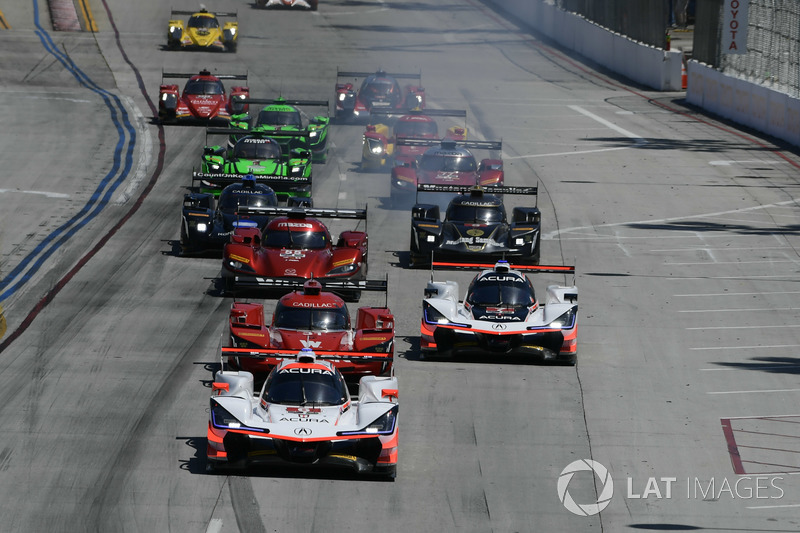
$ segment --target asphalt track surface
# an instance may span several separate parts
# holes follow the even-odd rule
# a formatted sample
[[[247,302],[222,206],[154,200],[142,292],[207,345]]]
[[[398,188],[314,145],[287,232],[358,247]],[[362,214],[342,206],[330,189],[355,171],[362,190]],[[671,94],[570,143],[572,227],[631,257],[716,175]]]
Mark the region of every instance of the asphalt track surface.
[[[52,33],[42,1],[1,6],[11,29],[0,31],[0,108],[6,126],[0,129],[0,298],[8,328],[0,346],[0,505],[3,531],[521,531],[709,530],[782,532],[799,530],[800,462],[798,259],[797,153],[682,106],[681,95],[644,91],[546,44],[476,0],[398,2],[356,1],[322,2],[318,13],[258,11],[245,2],[208,3],[209,9],[238,10],[241,35],[236,55],[163,51],[170,6],[157,0],[97,0],[91,3],[99,33]],[[539,184],[544,229],[543,264],[576,264],[580,299],[579,364],[575,367],[538,365],[516,360],[428,360],[418,353],[420,301],[429,272],[406,269],[409,213],[389,203],[387,174],[358,172],[363,126],[334,125],[330,162],[315,167],[314,195],[317,206],[369,207],[370,276],[389,275],[391,307],[397,318],[397,369],[401,390],[400,462],[396,482],[361,479],[342,471],[289,468],[228,475],[206,474],[204,453],[209,388],[230,301],[218,291],[219,259],[177,257],[180,204],[205,138],[202,128],[160,127],[152,120],[162,70],[193,72],[208,67],[220,73],[248,73],[253,96],[331,99],[337,70],[421,71],[430,107],[466,109],[472,139],[502,139],[508,184]],[[609,468],[615,495],[599,515],[577,517],[561,504],[556,482],[567,464],[589,458]],[[579,470],[567,487],[576,504],[594,504],[605,487],[603,479]],[[537,274],[535,287],[570,280]],[[469,273],[437,274],[466,284]]]

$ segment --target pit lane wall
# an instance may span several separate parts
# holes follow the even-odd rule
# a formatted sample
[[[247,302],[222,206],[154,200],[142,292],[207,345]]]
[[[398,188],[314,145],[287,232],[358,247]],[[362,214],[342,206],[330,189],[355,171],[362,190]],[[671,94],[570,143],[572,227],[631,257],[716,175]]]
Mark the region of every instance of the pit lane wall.
[[[681,73],[682,53],[678,51],[666,51],[630,39],[620,34],[612,32],[573,13],[565,12],[542,0],[485,0],[499,10],[513,15],[516,19],[564,47],[572,50],[608,69],[617,72],[638,83],[660,91],[682,91],[682,80]]]

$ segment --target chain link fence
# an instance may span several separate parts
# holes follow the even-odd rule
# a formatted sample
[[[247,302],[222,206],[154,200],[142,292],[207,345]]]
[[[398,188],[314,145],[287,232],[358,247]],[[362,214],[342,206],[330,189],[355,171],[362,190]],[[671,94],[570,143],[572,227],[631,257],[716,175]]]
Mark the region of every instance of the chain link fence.
[[[794,97],[800,97],[800,0],[750,0],[746,54],[736,55],[717,52],[718,60],[714,62],[707,62],[727,74],[766,86]],[[720,13],[718,19],[723,20]]]

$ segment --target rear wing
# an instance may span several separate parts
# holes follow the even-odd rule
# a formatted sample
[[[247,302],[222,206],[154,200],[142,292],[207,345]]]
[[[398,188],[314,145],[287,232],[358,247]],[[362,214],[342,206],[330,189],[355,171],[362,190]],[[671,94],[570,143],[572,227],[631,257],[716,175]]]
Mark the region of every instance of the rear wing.
[[[441,192],[463,194],[471,193],[474,191],[482,191],[487,194],[531,195],[535,196],[538,195],[538,186],[490,186],[484,187],[459,185],[439,184],[421,183],[417,185],[417,192]]]
[[[330,108],[330,102],[326,100],[299,100],[277,99],[246,98],[240,101],[245,104],[270,105],[281,104],[304,107],[325,107]]]
[[[310,136],[308,130],[282,130],[275,132],[259,131],[255,131],[239,128],[206,128],[206,136],[216,135],[266,137],[304,137],[308,138]]]
[[[369,279],[356,281],[350,280],[329,280],[317,278],[313,278],[313,280],[320,283],[324,289],[369,291],[388,293],[388,279]],[[304,279],[288,278],[259,278],[259,286],[266,288],[272,288],[292,290],[302,290],[305,284],[308,280]]]
[[[201,71],[189,73],[166,72],[162,71],[162,82],[164,78],[182,78],[187,79],[199,75],[209,75],[221,79],[244,80],[248,80],[248,74],[219,74]]]
[[[194,188],[197,181],[210,181],[218,185],[223,186],[241,182],[244,176],[249,174],[213,173],[208,173],[192,171],[192,187]],[[303,176],[285,176],[269,174],[265,175],[252,174],[258,183],[274,184],[287,182],[294,184],[309,184],[312,182],[311,178]]]
[[[194,15],[200,13],[205,13],[219,17],[237,17],[239,12],[209,12],[204,9],[199,10],[171,10],[171,15]]]
[[[575,265],[524,265],[508,264],[509,269],[527,273],[552,273],[568,275],[572,273],[572,285],[575,285]],[[431,261],[431,281],[433,281],[433,274],[435,270],[492,270],[496,268],[496,263],[480,263],[449,261]]]
[[[302,218],[306,217],[321,218],[330,218],[367,220],[367,209],[351,209],[329,208],[303,207],[266,206],[262,207],[252,206],[239,206],[238,212],[244,214],[256,214],[274,216],[285,216]]]
[[[337,69],[337,77],[362,78],[369,76],[378,74],[399,79],[416,79],[421,81],[421,71],[417,73],[395,73],[379,71],[368,72],[352,71],[341,71]]]
[[[370,111],[371,115],[385,115],[385,116],[402,114],[403,115],[419,115],[431,117],[453,117],[466,118],[467,114],[466,110],[434,109],[414,109],[403,111],[381,108],[377,108]]]
[[[221,347],[221,353],[222,357],[233,357],[263,359],[269,358],[286,359],[298,359],[297,350],[292,351],[285,349],[269,349],[263,348],[259,349],[249,348]],[[393,354],[390,352],[368,352],[330,351],[313,349],[317,359],[322,359],[330,361],[346,361],[382,360],[393,359]]]
[[[502,150],[502,141],[465,141],[426,139],[401,138],[396,140],[396,145],[417,146],[440,146],[444,148],[451,147],[460,147],[470,149],[481,149],[498,151]]]

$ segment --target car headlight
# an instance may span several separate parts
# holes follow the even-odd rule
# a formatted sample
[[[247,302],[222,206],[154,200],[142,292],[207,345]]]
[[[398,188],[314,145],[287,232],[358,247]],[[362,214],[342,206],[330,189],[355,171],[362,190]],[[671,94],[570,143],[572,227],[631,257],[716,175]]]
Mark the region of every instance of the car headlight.
[[[293,166],[291,170],[292,175],[293,174],[297,174],[301,172],[301,167],[297,166]]]
[[[339,436],[349,435],[368,434],[378,435],[383,434],[391,434],[394,432],[397,420],[398,408],[396,404],[387,412],[364,428],[363,430],[348,432],[340,432],[336,434]]]
[[[209,170],[212,171],[217,171],[221,169],[221,165],[220,164],[212,163],[208,165]]]
[[[423,313],[424,319],[426,323],[435,324],[447,324],[451,322],[446,318],[444,314],[439,311],[430,304],[426,302],[422,302],[424,303],[423,309]]]
[[[228,29],[228,30],[232,36],[236,34],[237,31],[236,28],[232,27]]]
[[[339,101],[344,101],[346,98],[346,94],[344,93],[339,93],[338,98]]]
[[[359,267],[359,263],[354,262],[349,264],[339,266],[334,268],[328,272],[328,275],[337,275],[351,273],[356,271]]]
[[[549,324],[549,327],[553,329],[570,329],[574,327],[576,316],[576,308],[574,307],[568,311],[563,314]]]
[[[213,426],[218,427],[238,428],[242,425],[235,416],[234,416],[212,399],[211,402],[211,418]]]
[[[435,242],[436,238],[435,235],[429,234],[428,236],[427,234],[426,241],[429,242]]]
[[[309,137],[312,138],[316,138],[318,136],[318,132],[316,131],[310,131],[309,133]]]
[[[226,259],[224,262],[225,267],[229,270],[234,271],[240,271],[244,272],[251,273],[255,272],[251,266],[240,261],[231,259]]]
[[[196,230],[201,233],[205,233],[208,229],[208,224],[203,222],[198,222],[196,225]]]

